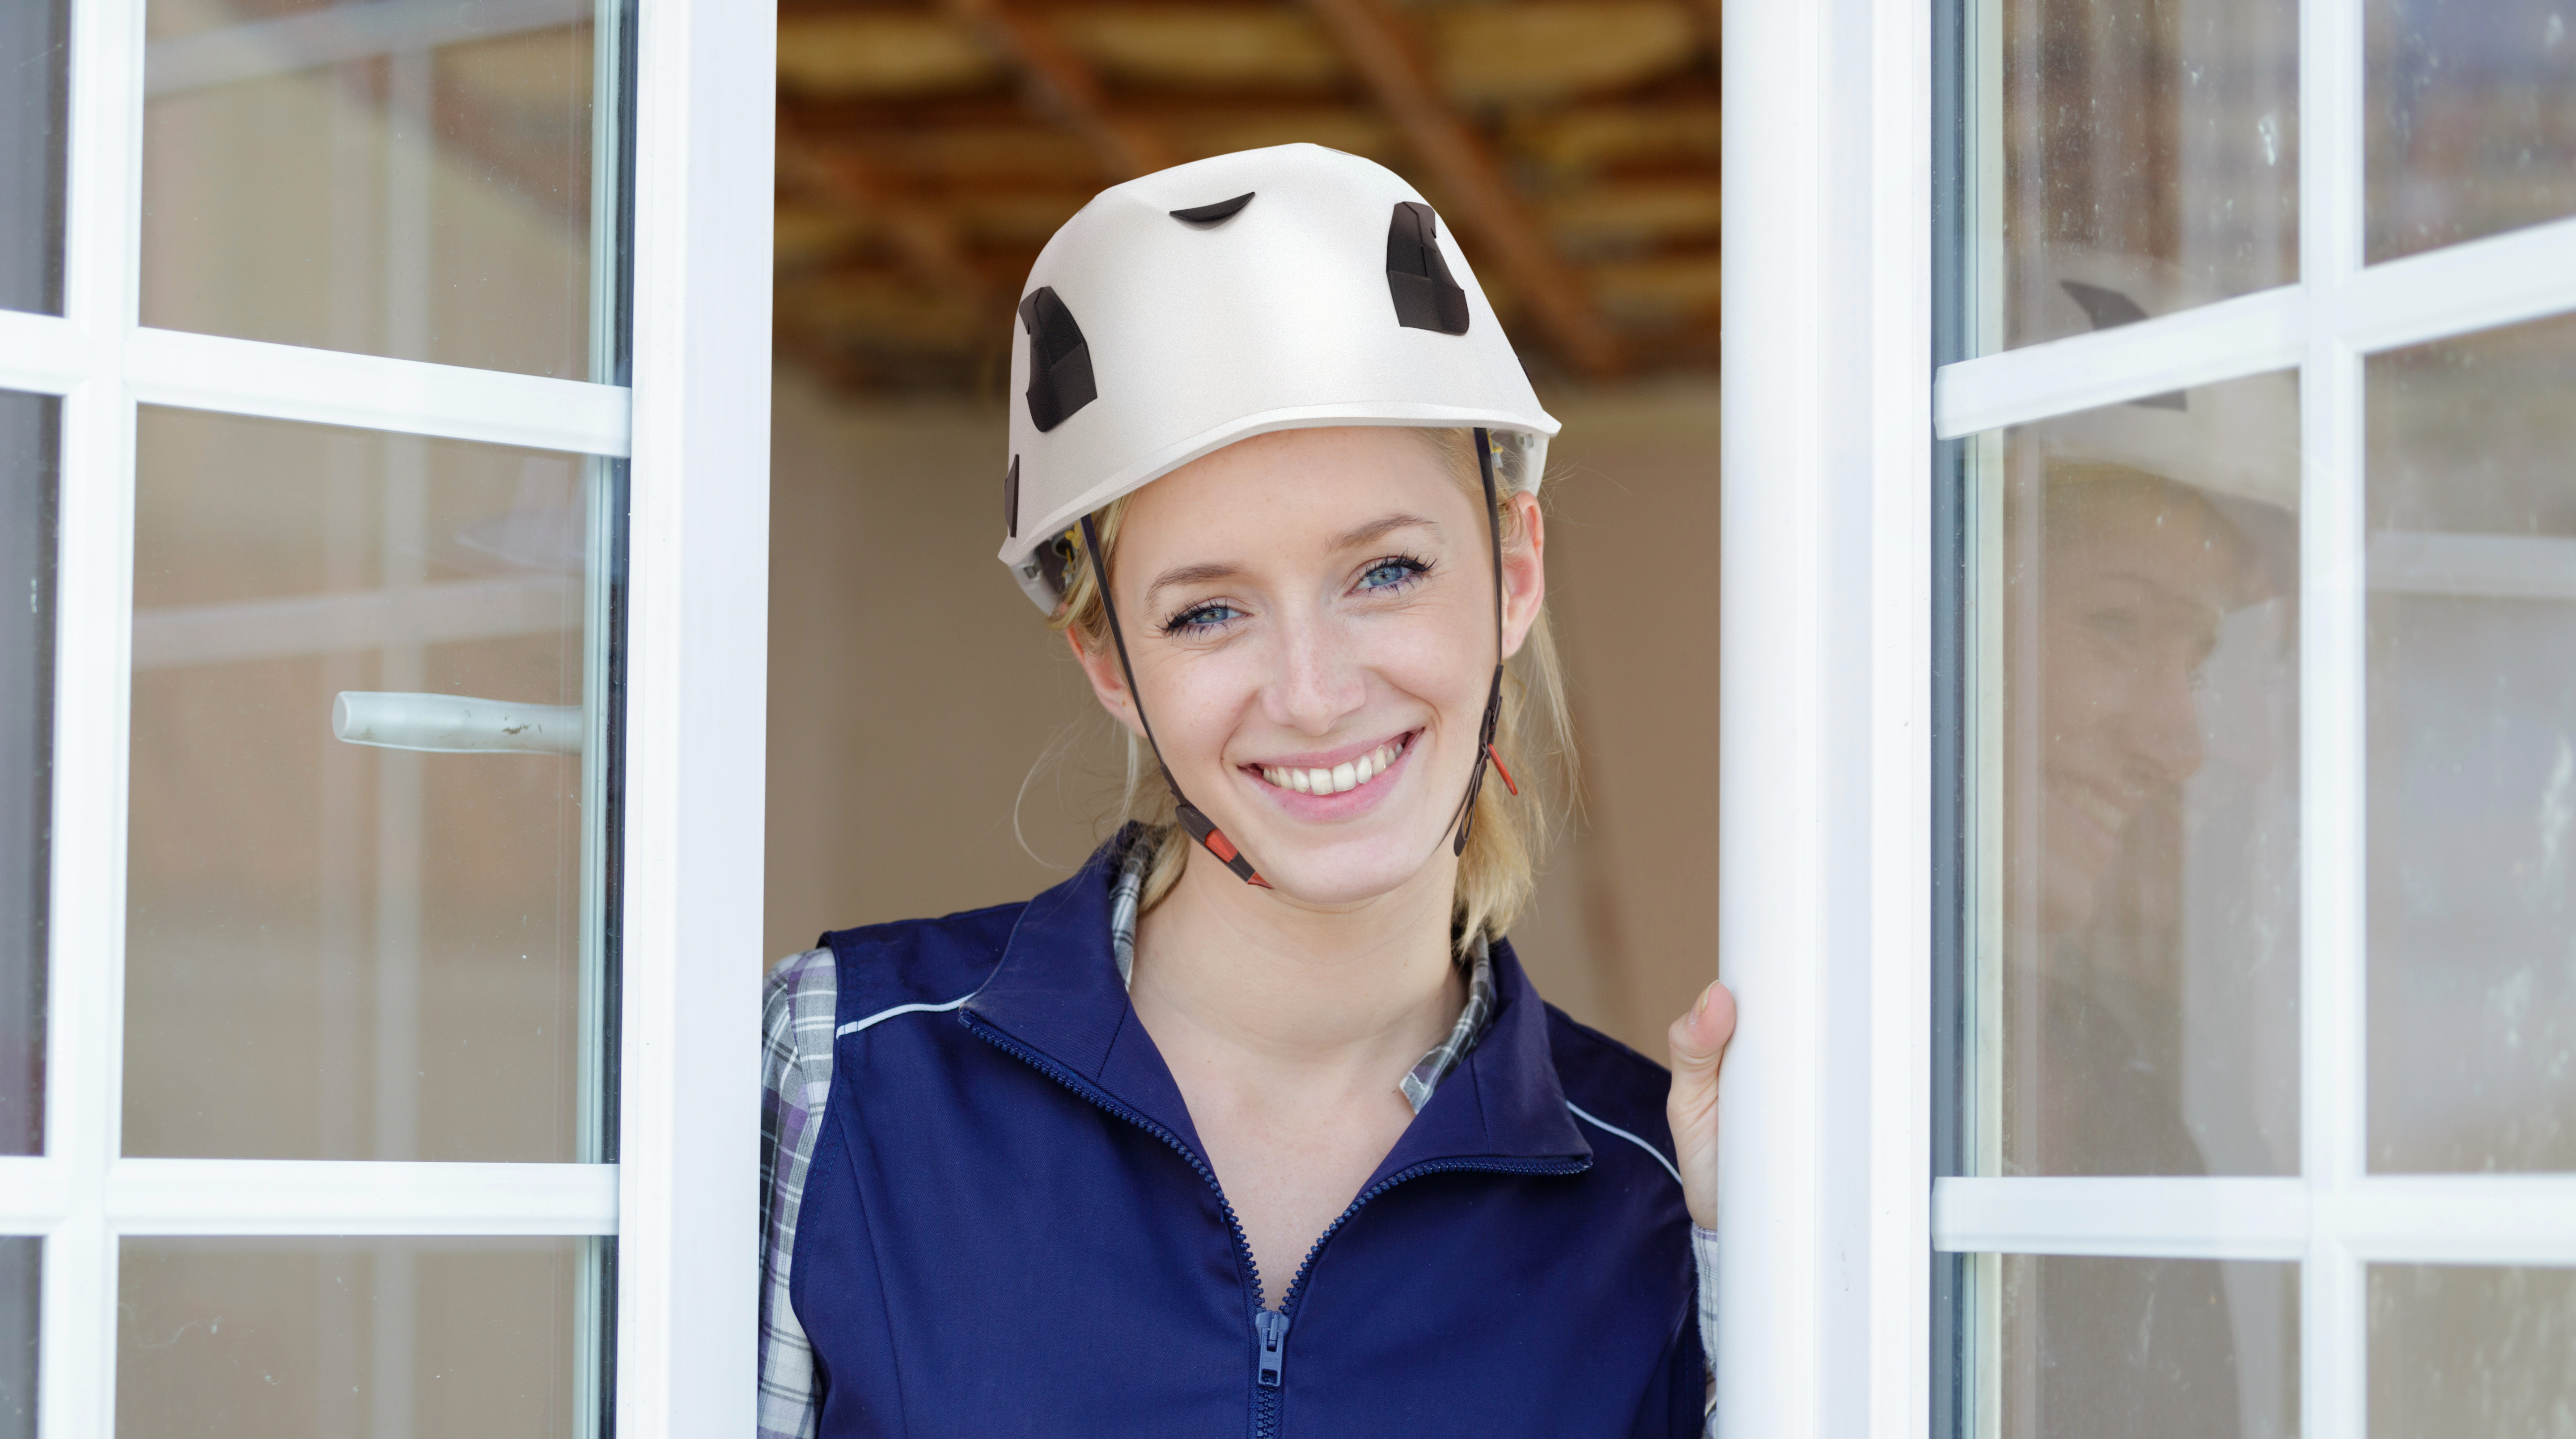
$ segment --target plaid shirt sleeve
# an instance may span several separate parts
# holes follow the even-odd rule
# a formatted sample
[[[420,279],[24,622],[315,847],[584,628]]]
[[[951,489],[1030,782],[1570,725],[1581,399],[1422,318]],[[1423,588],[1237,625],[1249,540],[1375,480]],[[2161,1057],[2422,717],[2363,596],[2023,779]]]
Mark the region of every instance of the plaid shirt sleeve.
[[[792,957],[776,966],[765,983],[761,1199],[762,1268],[757,1435],[762,1439],[815,1439],[821,1403],[810,1347],[790,1301],[790,1266],[801,1194],[831,1085],[837,994],[833,955],[818,948]]]
[[[1718,1234],[1693,1223],[1692,1242],[1698,1281],[1698,1325],[1708,1377],[1704,1423],[1706,1436],[1715,1439],[1714,1409],[1716,1397]]]

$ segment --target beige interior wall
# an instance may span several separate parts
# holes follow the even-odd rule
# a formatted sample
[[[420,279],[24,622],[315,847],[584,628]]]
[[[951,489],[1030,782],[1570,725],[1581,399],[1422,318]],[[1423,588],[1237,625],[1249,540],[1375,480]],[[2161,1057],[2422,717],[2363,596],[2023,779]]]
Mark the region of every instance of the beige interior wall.
[[[767,948],[773,958],[810,945],[819,931],[1020,899],[1061,878],[1088,852],[1115,797],[1121,749],[1070,660],[995,560],[1005,415],[999,405],[942,400],[846,402],[785,369],[778,375],[774,448]],[[1541,991],[1580,1019],[1660,1056],[1664,1024],[1715,971],[1716,386],[1707,381],[1550,396],[1567,429],[1552,451],[1549,483],[1551,608],[1566,641],[1587,781],[1581,823],[1550,861],[1536,906],[1513,936]]]

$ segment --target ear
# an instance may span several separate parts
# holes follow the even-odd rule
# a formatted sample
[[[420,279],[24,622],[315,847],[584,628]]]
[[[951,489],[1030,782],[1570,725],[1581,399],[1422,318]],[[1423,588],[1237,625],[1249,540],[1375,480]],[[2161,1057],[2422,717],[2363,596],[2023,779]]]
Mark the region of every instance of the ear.
[[[1524,492],[1511,494],[1506,501],[1518,519],[1519,535],[1502,550],[1501,565],[1504,592],[1503,609],[1503,649],[1506,656],[1518,653],[1540,610],[1545,594],[1544,550],[1545,542],[1544,517],[1535,495]]]
[[[1135,708],[1113,645],[1096,654],[1086,649],[1078,633],[1070,627],[1063,633],[1069,649],[1089,680],[1097,698],[1105,710],[1141,739],[1143,732],[1135,717]]]

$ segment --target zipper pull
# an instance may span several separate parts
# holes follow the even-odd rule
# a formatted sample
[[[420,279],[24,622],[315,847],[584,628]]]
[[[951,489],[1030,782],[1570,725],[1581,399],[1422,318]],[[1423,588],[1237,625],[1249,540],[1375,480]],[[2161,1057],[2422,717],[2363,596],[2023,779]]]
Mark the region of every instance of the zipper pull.
[[[1288,1316],[1284,1312],[1263,1308],[1256,1312],[1255,1325],[1259,1346],[1259,1381],[1261,1385],[1275,1388],[1281,1384],[1284,1338],[1289,1326]]]

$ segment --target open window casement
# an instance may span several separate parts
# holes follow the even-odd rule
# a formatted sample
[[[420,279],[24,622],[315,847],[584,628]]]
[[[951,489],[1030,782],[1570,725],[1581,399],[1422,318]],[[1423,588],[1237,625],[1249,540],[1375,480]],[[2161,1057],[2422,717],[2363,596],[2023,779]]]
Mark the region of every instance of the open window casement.
[[[0,641],[9,807],[0,969],[0,1431],[56,1438],[196,1430],[212,1415],[268,1432],[407,1433],[428,1413],[493,1432],[738,1433],[751,1411],[757,1009],[774,25],[765,10],[661,0],[265,7],[259,16],[210,0],[64,0],[11,7],[0,34],[13,82],[0,114],[0,573],[26,601]]]
[[[2558,801],[2576,731],[2562,660],[2576,625],[2576,527],[2565,388],[2576,337],[2576,192],[2525,163],[2572,140],[2530,97],[2565,93],[2568,61],[2545,11],[2280,0],[2254,5],[1961,4],[1728,7],[1722,948],[1743,1015],[1725,1092],[1726,1227],[1717,1411],[1721,1434],[2370,1434],[2538,1432],[2567,1410],[2576,1319],[2576,923]]]

